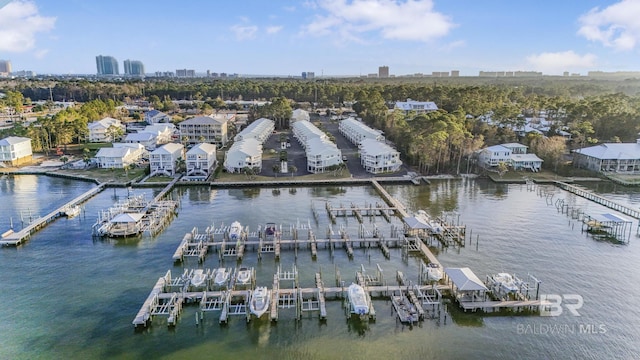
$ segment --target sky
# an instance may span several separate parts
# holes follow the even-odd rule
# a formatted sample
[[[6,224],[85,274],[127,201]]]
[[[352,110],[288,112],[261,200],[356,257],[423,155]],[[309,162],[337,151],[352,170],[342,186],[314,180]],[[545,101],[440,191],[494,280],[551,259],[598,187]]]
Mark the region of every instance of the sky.
[[[359,76],[377,72],[379,66],[387,65],[391,75],[431,74],[436,71],[460,70],[460,76],[477,76],[480,71],[539,71],[546,75],[562,75],[565,71],[586,75],[588,71],[640,71],[640,0],[540,0],[534,1],[488,0],[216,0],[142,1],[138,0],[0,0],[0,59],[11,60],[13,71],[30,70],[40,74],[96,74],[96,55],[110,55],[118,60],[121,74],[126,59],[143,61],[146,73],[192,69],[199,73],[211,72],[247,75],[299,76],[303,72],[314,72],[316,76]]]

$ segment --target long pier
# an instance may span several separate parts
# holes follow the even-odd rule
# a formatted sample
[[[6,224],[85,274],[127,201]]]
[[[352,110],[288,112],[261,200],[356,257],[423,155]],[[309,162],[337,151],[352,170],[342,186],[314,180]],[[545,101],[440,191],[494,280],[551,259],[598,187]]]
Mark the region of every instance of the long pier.
[[[63,215],[65,209],[82,203],[100,192],[105,188],[104,184],[101,184],[96,187],[82,194],[47,214],[37,219],[21,230],[17,232],[13,232],[12,230],[5,232],[0,240],[0,245],[8,245],[17,246],[30,237],[31,235],[59,217]]]
[[[574,185],[559,181],[555,181],[555,184],[562,189],[570,192],[584,198],[592,201],[629,216],[636,219],[640,219],[640,211],[634,209],[621,204],[615,202],[604,197]]]
[[[371,183],[373,186],[380,194],[388,205],[398,212],[402,218],[409,217],[409,215],[404,205],[390,195],[380,184],[376,179],[371,179]]]

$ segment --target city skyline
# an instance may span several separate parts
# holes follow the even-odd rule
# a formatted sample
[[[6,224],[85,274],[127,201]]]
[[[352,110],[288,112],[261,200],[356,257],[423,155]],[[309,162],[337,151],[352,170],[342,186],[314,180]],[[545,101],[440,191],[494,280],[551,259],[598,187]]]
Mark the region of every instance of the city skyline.
[[[0,0],[0,57],[11,61],[14,71],[31,70],[41,74],[96,74],[95,54],[107,54],[117,59],[136,59],[143,63],[147,74],[193,68],[197,74],[210,73],[298,76],[303,72],[315,72],[316,76],[363,76],[378,72],[380,66],[388,66],[390,76],[459,71],[460,76],[477,76],[482,71],[536,71],[548,75],[561,75],[565,72],[585,74],[591,71],[639,71],[640,26],[634,21],[640,14],[640,0],[585,1],[569,4],[544,0],[532,3],[425,0],[320,0],[267,2],[248,0],[244,2],[242,15],[237,15],[237,5],[231,1],[178,3],[160,0],[151,6],[137,2],[86,2],[79,0]],[[153,22],[140,21],[141,16]]]

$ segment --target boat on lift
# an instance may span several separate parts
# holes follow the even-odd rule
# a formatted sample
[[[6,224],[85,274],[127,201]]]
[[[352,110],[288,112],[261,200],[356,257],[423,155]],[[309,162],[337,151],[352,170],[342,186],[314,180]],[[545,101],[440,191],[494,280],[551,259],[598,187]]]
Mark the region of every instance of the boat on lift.
[[[251,270],[245,267],[240,267],[242,268],[239,268],[237,273],[236,276],[236,283],[242,285],[246,285],[250,283],[251,281]]]
[[[231,272],[226,268],[222,267],[221,267],[217,269],[216,269],[214,277],[214,284],[217,286],[222,286],[226,285],[229,280]]]
[[[192,286],[196,287],[200,287],[204,285],[207,279],[207,275],[204,270],[205,269],[195,269],[193,273],[190,281]]]
[[[233,241],[237,241],[241,239],[242,231],[242,226],[240,222],[236,221],[234,221],[231,225],[229,231],[229,240]]]
[[[260,286],[253,291],[250,304],[250,312],[254,314],[256,317],[260,318],[269,308],[270,299],[271,295],[271,291],[266,288],[268,287]]]
[[[353,283],[348,287],[348,298],[350,302],[351,306],[351,312],[357,314],[361,315],[365,315],[369,313],[369,301],[366,293],[363,287],[357,284]]]

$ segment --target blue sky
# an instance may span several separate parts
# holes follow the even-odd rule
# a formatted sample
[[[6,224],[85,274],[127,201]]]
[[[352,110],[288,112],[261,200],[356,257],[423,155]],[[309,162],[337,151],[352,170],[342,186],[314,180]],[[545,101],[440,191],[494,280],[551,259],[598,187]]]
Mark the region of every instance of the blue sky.
[[[480,71],[539,71],[552,76],[566,71],[584,74],[591,70],[612,71],[640,71],[640,0],[519,1],[507,0],[252,0],[235,1],[185,0],[176,1],[109,0],[0,0],[0,59],[11,60],[14,70],[31,70],[38,73],[75,74],[92,74],[96,72],[95,55],[112,55],[119,61],[121,73],[124,59],[141,60],[147,73],[187,68],[202,74],[207,71],[244,74],[297,75],[304,71],[313,71],[317,75],[363,75],[377,72],[378,66],[387,65],[394,75],[460,70],[461,75],[475,76]]]

